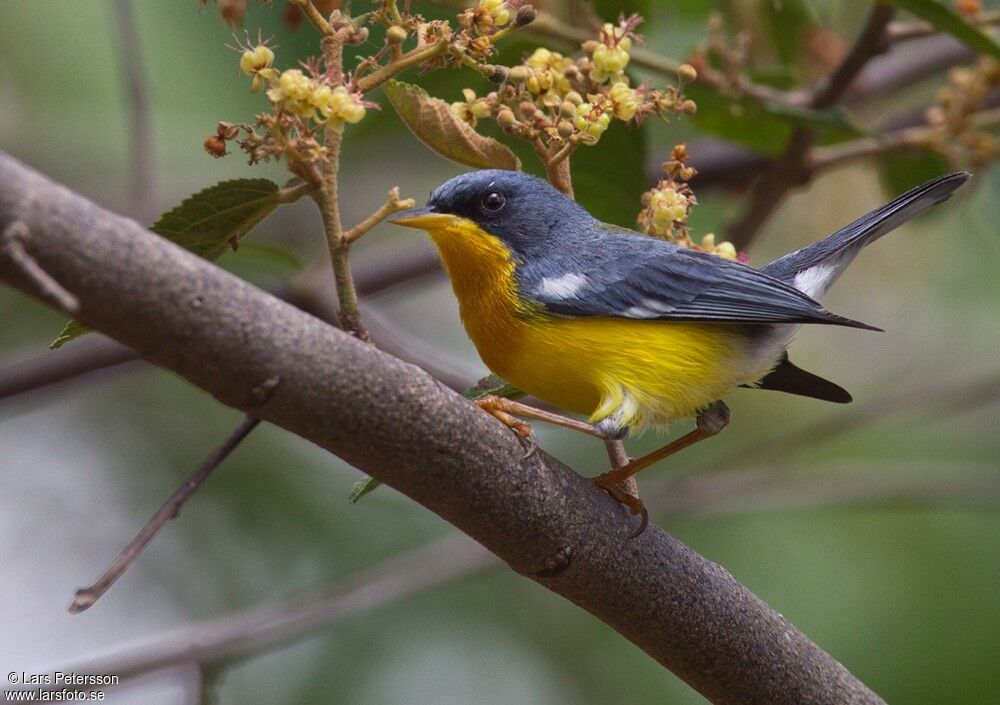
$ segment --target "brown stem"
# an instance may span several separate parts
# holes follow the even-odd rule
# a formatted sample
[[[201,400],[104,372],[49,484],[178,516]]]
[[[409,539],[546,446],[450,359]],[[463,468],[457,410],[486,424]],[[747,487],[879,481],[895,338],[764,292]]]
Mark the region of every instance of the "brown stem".
[[[238,427],[164,503],[108,568],[94,583],[87,587],[78,589],[68,609],[72,613],[79,613],[89,608],[112,586],[138,557],[166,523],[179,515],[180,510],[193,493],[201,486],[210,474],[261,421],[257,418],[249,414]]]
[[[356,87],[361,93],[366,93],[380,86],[401,72],[413,66],[417,65],[446,52],[448,48],[447,42],[442,41],[435,44],[414,49],[402,55],[398,60],[392,61],[360,79],[356,83]]]
[[[322,186],[313,196],[319,207],[326,237],[340,305],[339,321],[342,328],[362,341],[371,342],[370,334],[364,327],[358,307],[358,300],[348,257],[350,244],[344,237],[339,206],[338,184],[342,138],[342,130],[329,125],[324,131],[327,155],[325,160]],[[323,37],[322,45],[327,68],[336,77],[342,73],[343,41],[337,34]]]
[[[301,8],[314,26],[325,36],[331,36],[336,33],[329,22],[315,6],[311,0],[291,0],[291,2]]]

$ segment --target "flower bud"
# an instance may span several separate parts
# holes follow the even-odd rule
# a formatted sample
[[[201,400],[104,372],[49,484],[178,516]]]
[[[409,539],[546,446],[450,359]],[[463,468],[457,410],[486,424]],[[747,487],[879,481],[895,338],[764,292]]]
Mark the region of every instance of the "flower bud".
[[[386,41],[390,44],[399,45],[407,38],[407,30],[401,26],[393,25],[386,31]]]
[[[678,109],[681,113],[688,115],[694,115],[697,109],[696,103],[692,100],[688,99],[683,101],[680,105]]]
[[[497,122],[501,129],[509,131],[514,128],[517,123],[514,113],[508,108],[502,108],[497,115]]]
[[[569,138],[575,131],[573,124],[567,120],[560,120],[557,126],[557,131],[560,136],[565,139]]]
[[[529,5],[524,5],[518,9],[514,22],[514,27],[522,27],[529,24],[535,20],[537,16],[537,12],[533,6]]]
[[[697,79],[697,72],[695,68],[689,64],[680,64],[677,74],[682,83],[691,83]]]

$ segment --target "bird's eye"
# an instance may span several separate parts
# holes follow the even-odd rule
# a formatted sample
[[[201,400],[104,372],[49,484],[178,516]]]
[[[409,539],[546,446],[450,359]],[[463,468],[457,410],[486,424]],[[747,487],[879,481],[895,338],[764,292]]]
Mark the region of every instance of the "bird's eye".
[[[489,192],[481,199],[482,206],[486,211],[493,212],[498,212],[504,207],[506,200],[503,195],[497,192]]]

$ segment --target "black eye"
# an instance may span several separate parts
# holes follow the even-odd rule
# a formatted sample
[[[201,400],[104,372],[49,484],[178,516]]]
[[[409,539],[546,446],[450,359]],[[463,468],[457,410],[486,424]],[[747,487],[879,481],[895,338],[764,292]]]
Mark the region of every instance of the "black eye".
[[[505,206],[506,200],[504,196],[497,192],[488,192],[482,199],[481,203],[484,210],[491,212],[496,212],[501,210]]]

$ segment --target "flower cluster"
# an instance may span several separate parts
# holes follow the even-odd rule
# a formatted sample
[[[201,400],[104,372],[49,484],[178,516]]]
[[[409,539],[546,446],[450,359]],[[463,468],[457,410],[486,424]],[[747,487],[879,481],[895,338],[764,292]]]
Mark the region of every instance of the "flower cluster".
[[[679,246],[703,251],[731,260],[747,261],[746,255],[737,252],[733,244],[727,241],[716,243],[714,234],[709,233],[703,236],[698,244],[692,240],[687,220],[697,200],[687,182],[696,174],[695,168],[685,165],[688,155],[685,144],[677,144],[673,149],[669,160],[662,165],[664,177],[659,180],[655,187],[644,193],[642,199],[643,208],[637,219],[639,224],[647,234],[671,241]]]
[[[274,67],[275,52],[265,41],[259,39],[253,44],[247,43],[235,47],[240,53],[238,66],[241,72],[250,78],[252,93],[264,89],[272,110],[257,115],[254,125],[220,122],[216,133],[205,140],[204,147],[212,156],[221,157],[227,153],[227,141],[234,141],[249,157],[250,163],[284,158],[292,172],[314,183],[319,178],[315,167],[326,158],[326,150],[317,134],[322,128],[341,132],[346,123],[356,123],[363,119],[370,104],[357,91],[353,91],[343,75],[336,75],[324,67],[322,61],[312,60],[303,64],[305,70],[296,68],[280,71]]]
[[[582,52],[573,58],[545,48],[538,48],[525,57],[521,65],[510,68],[500,89],[480,98],[466,89],[465,100],[451,104],[457,116],[472,124],[487,116],[494,118],[505,131],[531,142],[537,150],[552,154],[564,147],[596,144],[615,119],[623,122],[637,124],[650,115],[655,114],[665,118],[673,114],[692,114],[696,109],[694,102],[683,97],[683,84],[696,80],[697,73],[691,66],[683,65],[679,72],[678,85],[658,90],[647,85],[633,86],[625,72],[633,43],[640,40],[635,31],[642,18],[634,15],[602,26],[597,39],[582,43]]]
[[[982,111],[987,96],[1000,85],[1000,61],[989,57],[983,57],[974,66],[953,68],[948,75],[948,83],[939,90],[936,103],[928,109],[926,117],[934,132],[932,142],[934,147],[958,163],[966,163],[975,168],[981,168],[1000,157],[1000,143],[996,136],[976,124],[976,114]]]

